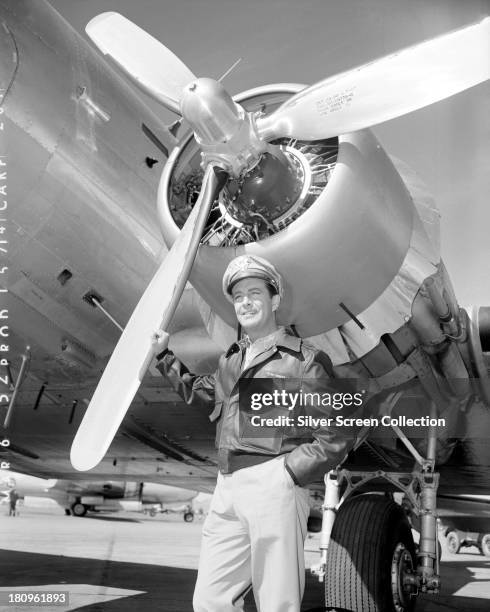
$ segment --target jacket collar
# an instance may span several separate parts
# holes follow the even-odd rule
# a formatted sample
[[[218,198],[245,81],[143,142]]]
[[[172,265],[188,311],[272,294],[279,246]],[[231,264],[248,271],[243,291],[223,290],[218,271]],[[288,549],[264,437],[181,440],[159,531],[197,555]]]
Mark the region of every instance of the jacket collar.
[[[271,338],[271,340],[269,348],[283,347],[296,352],[300,352],[302,339],[296,336],[294,336],[284,327],[280,327]],[[249,344],[248,338],[244,338],[238,342],[233,343],[225,354],[226,359],[236,352],[242,352]]]

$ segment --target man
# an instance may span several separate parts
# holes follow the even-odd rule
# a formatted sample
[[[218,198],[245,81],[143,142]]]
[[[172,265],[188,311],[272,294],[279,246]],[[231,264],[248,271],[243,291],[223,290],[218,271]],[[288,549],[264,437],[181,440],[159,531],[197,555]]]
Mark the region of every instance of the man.
[[[9,496],[9,516],[16,516],[17,512],[17,505],[19,497],[19,496],[15,488],[14,488],[10,491]]]
[[[261,257],[245,255],[236,258],[230,263],[223,277],[223,293],[233,304],[238,322],[247,337],[232,345],[220,359],[216,374],[212,376],[194,376],[167,350],[168,335],[162,332],[156,334],[155,345],[159,368],[188,403],[197,399],[215,402],[210,419],[217,422],[218,475],[217,484],[203,530],[201,553],[193,603],[195,612],[223,612],[243,610],[243,598],[252,586],[259,612],[299,612],[304,590],[304,547],[309,509],[307,484],[317,479],[340,462],[346,454],[348,440],[337,431],[319,428],[302,438],[294,428],[276,427],[272,435],[251,434],[244,408],[239,402],[239,381],[272,378],[275,382],[293,379],[301,386],[313,381],[314,390],[328,390],[328,380],[332,374],[331,363],[327,356],[311,347],[276,323],[276,313],[283,295],[282,278],[273,265]]]

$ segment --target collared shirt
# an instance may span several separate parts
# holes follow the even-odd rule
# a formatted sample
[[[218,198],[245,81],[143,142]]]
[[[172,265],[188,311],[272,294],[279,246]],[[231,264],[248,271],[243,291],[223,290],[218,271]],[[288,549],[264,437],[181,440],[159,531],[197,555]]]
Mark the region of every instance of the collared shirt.
[[[285,334],[285,330],[284,326],[280,326],[273,332],[252,342],[247,336],[246,340],[247,342],[245,354],[245,358],[242,365],[242,371],[246,370],[253,360],[261,354],[265,352],[275,345],[277,340]]]

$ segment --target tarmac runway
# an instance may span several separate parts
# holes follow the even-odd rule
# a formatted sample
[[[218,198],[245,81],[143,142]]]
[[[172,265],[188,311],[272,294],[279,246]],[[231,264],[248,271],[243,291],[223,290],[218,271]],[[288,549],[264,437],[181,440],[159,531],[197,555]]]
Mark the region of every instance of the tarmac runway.
[[[19,517],[7,517],[3,506],[0,510],[0,583],[1,611],[31,612],[36,609],[55,612],[78,610],[105,612],[127,612],[137,610],[148,612],[192,612],[191,600],[197,565],[202,522],[185,523],[179,515],[161,515],[151,518],[138,514],[99,515],[85,518],[67,517],[61,511],[22,509]],[[416,612],[456,611],[461,612],[486,611],[490,610],[490,558],[485,558],[471,547],[463,554],[449,555],[444,547],[441,568],[443,584],[440,596],[420,596]],[[63,591],[69,593],[70,603],[64,606],[36,606],[6,605],[6,592],[25,591]],[[322,611],[322,586],[309,572],[302,611]],[[305,547],[307,566],[317,563],[318,535],[308,537]],[[250,596],[246,608],[247,612],[255,611],[253,600]]]

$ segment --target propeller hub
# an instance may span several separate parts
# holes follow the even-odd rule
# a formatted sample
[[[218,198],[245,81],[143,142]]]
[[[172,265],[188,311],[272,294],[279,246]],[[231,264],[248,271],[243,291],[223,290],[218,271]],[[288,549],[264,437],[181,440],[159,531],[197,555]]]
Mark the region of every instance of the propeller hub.
[[[220,167],[232,176],[239,177],[246,173],[257,164],[268,147],[267,143],[258,137],[254,117],[237,104],[233,100],[221,83],[209,78],[201,78],[193,81],[184,88],[180,103],[183,117],[190,123],[194,131],[194,136],[202,151],[202,161],[201,165],[204,169],[208,164]]]
[[[243,121],[244,111],[233,100],[223,86],[219,82],[209,78],[199,78],[184,87],[180,102],[182,115],[191,125],[194,130],[196,138],[200,144],[207,144],[224,143],[232,139],[240,128]]]

